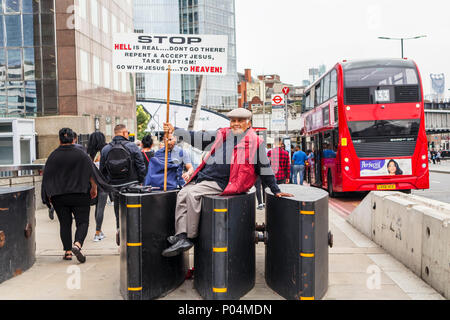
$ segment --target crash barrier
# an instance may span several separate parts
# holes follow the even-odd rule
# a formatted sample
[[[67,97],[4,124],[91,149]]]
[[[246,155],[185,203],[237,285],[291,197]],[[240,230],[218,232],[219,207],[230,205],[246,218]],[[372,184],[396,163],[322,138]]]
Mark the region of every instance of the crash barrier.
[[[347,221],[373,241],[382,247],[394,257],[446,298],[450,299],[450,205],[442,202],[417,196],[404,194],[400,192],[374,191],[369,194],[353,212]]]
[[[295,185],[281,185],[280,189],[284,192],[293,194],[295,198],[277,198],[270,191],[266,189],[266,229],[265,240],[266,246],[265,269],[265,279],[269,287],[286,299],[293,300],[311,300],[323,298],[328,288],[328,245],[332,246],[332,236],[328,228],[328,193],[320,189]]]
[[[130,193],[126,191],[120,193],[120,291],[125,300],[149,300],[164,296],[181,285],[184,281],[188,265],[184,254],[175,257],[167,258],[160,255],[169,245],[167,238],[175,234],[174,226],[177,191],[141,193]]]
[[[199,230],[199,235],[194,246],[194,286],[198,292],[204,299],[215,300],[235,300],[240,298],[250,291],[255,285],[255,192],[241,195],[227,197],[215,196],[204,196],[202,202],[202,209]]]
[[[18,187],[0,188],[0,283],[13,277],[18,275],[32,267],[35,262],[35,209],[34,187]]]
[[[35,165],[5,166],[0,166],[0,187],[13,187],[30,186],[34,186],[35,196],[38,200],[35,205],[37,210],[44,209],[47,207],[40,201],[41,197],[42,174],[44,166],[43,164],[37,164]]]

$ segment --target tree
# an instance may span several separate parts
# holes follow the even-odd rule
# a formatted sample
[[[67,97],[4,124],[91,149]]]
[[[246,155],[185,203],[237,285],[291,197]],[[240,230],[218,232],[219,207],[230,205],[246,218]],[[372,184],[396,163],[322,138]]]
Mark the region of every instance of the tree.
[[[148,125],[149,121],[151,120],[151,116],[145,110],[143,106],[144,105],[137,105],[136,109],[138,134],[138,140],[142,140],[143,137],[149,133],[146,132]]]

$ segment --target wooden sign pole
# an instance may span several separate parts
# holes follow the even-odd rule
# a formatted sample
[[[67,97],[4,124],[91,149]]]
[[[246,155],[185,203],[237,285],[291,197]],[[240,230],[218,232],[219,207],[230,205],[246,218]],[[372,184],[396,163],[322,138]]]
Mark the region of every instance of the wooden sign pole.
[[[165,138],[164,136],[165,144],[165,157],[164,178],[164,191],[167,191],[167,181],[168,161],[168,138],[169,136],[167,132],[165,132]],[[166,119],[166,123],[169,123],[170,99],[170,84],[171,72],[171,68],[169,65],[168,72],[168,81],[167,98]]]

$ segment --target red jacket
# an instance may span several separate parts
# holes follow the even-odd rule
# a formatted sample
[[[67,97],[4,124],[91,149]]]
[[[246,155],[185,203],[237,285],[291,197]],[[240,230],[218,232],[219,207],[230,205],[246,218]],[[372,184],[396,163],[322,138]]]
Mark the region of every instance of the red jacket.
[[[262,142],[262,139],[258,137],[254,130],[250,128],[243,139],[234,147],[233,153],[231,159],[230,176],[229,183],[224,191],[221,195],[224,196],[245,193],[249,191],[255,183],[257,178],[253,162],[257,151]],[[216,149],[224,143],[231,132],[231,128],[225,128],[219,130],[215,141],[209,153],[204,158],[202,162],[187,183],[190,183],[205,166],[209,157],[215,153]]]

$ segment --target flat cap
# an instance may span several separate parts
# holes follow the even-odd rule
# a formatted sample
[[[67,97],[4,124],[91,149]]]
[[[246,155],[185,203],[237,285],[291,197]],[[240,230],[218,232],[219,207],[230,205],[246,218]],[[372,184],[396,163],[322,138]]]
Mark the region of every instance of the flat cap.
[[[252,117],[252,112],[246,109],[242,108],[237,108],[228,113],[227,116],[229,118],[236,118],[247,119],[251,119]]]

